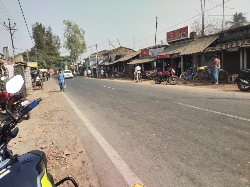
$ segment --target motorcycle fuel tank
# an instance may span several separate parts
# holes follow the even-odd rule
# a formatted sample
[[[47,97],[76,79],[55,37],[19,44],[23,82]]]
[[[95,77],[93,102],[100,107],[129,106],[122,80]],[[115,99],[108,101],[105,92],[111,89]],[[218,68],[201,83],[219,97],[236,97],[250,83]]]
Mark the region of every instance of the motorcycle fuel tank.
[[[30,152],[25,154],[18,157],[13,158],[10,163],[4,168],[0,170],[0,187],[54,187],[54,186],[50,181],[47,175],[46,168],[47,161],[44,153],[40,151],[32,151]]]

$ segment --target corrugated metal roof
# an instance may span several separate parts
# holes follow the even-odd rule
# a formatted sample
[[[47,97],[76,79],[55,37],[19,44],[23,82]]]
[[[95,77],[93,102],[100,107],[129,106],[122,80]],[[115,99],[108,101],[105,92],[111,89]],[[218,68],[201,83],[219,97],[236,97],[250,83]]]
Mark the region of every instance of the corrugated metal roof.
[[[168,55],[166,54],[170,55],[180,53],[184,50],[185,50],[186,46],[190,44],[191,42],[191,41],[189,42],[182,43],[178,43],[171,45],[170,43],[170,46],[165,49],[165,50],[158,54],[159,55]]]
[[[137,50],[139,51],[133,52],[113,62],[114,65],[115,63],[125,61],[131,59],[136,56],[140,54],[141,52],[141,50]]]
[[[204,50],[205,52],[216,51],[224,50],[237,47],[250,47],[250,40],[241,40],[239,41],[234,41],[230,42],[217,45],[213,47],[209,47]]]
[[[140,58],[142,59],[137,59],[130,62],[127,64],[140,64],[150,62],[155,60],[155,58]]]
[[[191,43],[187,46],[186,45],[186,49],[179,54],[181,55],[185,55],[197,53],[204,51],[204,49],[208,47],[211,43],[215,41],[218,37],[217,35],[213,35],[215,36],[211,36],[199,38]]]

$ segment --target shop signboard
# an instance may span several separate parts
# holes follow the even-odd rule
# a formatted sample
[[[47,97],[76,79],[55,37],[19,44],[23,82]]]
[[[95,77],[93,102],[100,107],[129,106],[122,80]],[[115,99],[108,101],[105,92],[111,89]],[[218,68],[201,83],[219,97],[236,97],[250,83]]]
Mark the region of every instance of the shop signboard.
[[[149,52],[149,56],[151,57],[155,57],[164,50],[164,47],[160,47],[162,48],[150,49]]]
[[[189,37],[188,36],[188,26],[181,28],[173,31],[167,32],[166,36],[167,38],[167,42],[168,42],[181,39]]]
[[[165,54],[163,55],[157,55],[157,59],[159,59],[170,58],[170,55],[169,54]]]
[[[149,49],[144,49],[146,50],[142,50],[141,53],[141,57],[144,57],[149,56]]]

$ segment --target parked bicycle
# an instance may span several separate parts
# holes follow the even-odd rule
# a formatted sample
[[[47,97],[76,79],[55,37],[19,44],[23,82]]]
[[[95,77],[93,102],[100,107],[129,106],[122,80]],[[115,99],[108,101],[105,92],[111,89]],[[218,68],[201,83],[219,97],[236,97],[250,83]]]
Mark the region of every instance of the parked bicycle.
[[[193,82],[193,77],[196,75],[197,71],[197,67],[195,66],[188,68],[186,71],[181,74],[179,79],[179,83],[186,84],[189,82]]]
[[[212,83],[213,81],[213,79],[212,70],[208,68],[205,68],[204,70],[197,73],[196,74],[193,78],[193,80],[194,84],[199,85],[201,85],[205,83]],[[218,80],[219,83],[225,83],[227,80],[228,74],[225,70],[221,69],[219,69]]]

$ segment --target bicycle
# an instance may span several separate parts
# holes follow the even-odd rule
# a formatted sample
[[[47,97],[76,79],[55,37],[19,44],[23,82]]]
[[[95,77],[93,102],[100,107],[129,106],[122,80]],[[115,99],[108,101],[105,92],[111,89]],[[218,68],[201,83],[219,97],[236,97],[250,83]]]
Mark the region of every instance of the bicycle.
[[[187,84],[189,82],[193,82],[193,77],[196,75],[197,71],[197,67],[195,66],[191,66],[193,67],[188,68],[186,71],[181,74],[179,79],[179,83]]]
[[[202,71],[197,73],[193,78],[193,80],[194,84],[199,85],[201,85],[205,83],[205,82],[208,83],[212,83],[213,81],[213,79],[212,70],[207,68],[206,69]],[[218,82],[221,83],[225,83],[227,80],[228,73],[224,70],[223,69],[219,69],[218,78]]]

